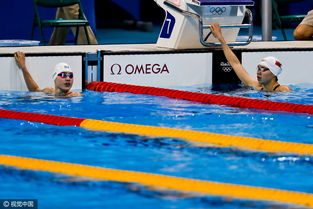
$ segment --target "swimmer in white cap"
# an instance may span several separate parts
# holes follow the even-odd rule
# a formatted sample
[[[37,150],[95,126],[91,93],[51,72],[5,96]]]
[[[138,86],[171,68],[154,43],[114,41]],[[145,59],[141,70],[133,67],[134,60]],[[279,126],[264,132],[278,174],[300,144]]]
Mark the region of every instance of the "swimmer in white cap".
[[[22,70],[26,85],[29,91],[37,92],[41,92],[53,94],[61,96],[79,96],[82,94],[78,92],[74,92],[76,93],[70,91],[73,84],[73,72],[68,64],[64,63],[60,63],[55,66],[54,71],[52,75],[52,79],[53,79],[55,84],[55,88],[48,88],[40,89],[38,85],[33,79],[26,66],[25,58],[25,54],[22,52],[16,52],[14,55],[17,64]]]
[[[227,44],[222,34],[220,26],[216,23],[211,23],[211,31],[215,38],[218,39],[221,44],[224,54],[226,58],[234,70],[238,77],[245,85],[253,87],[258,90],[269,91],[283,91],[288,92],[292,90],[288,86],[279,84],[277,76],[282,72],[282,64],[277,58],[273,57],[266,57],[261,60],[257,67],[257,80],[250,75],[248,73],[242,65],[237,57],[230,48]]]

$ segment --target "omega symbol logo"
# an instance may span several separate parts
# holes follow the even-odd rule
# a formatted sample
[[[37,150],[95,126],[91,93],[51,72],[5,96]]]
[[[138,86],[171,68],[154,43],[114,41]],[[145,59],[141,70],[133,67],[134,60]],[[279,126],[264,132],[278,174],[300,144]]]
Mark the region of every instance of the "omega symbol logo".
[[[168,74],[170,73],[167,64],[150,63],[142,64],[121,64],[115,63],[111,65],[110,70],[110,74],[113,75],[122,75],[141,74]]]
[[[120,75],[121,75],[122,68],[121,65],[120,65],[116,63],[112,65],[111,68],[111,75],[117,75],[115,74]]]
[[[211,7],[210,9],[210,13],[214,15],[220,15],[224,13],[226,11],[226,7]]]

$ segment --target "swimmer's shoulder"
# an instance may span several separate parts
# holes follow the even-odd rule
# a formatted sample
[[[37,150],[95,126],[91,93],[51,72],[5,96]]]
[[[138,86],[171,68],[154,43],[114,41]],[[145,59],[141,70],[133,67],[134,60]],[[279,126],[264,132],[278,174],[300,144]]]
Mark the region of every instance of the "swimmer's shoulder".
[[[289,86],[285,85],[281,85],[275,90],[278,91],[287,92],[291,92],[292,90]]]
[[[55,93],[55,89],[50,87],[46,88],[45,88],[41,90],[43,92],[49,94],[54,94]]]
[[[56,92],[54,88],[48,87],[49,88],[45,88],[40,91],[43,92],[47,94],[56,94]],[[73,92],[71,91],[67,93],[66,96],[82,96],[83,94],[79,92]]]
[[[83,94],[79,92],[69,92],[71,93],[67,95],[69,96],[83,96]]]

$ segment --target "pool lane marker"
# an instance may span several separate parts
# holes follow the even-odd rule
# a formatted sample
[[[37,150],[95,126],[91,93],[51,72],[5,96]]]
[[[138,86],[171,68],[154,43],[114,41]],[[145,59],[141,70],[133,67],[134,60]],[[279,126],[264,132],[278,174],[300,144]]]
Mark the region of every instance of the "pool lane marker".
[[[100,131],[122,133],[158,137],[180,138],[181,139],[210,144],[226,147],[234,147],[245,150],[250,150],[268,152],[285,152],[303,155],[313,155],[313,144],[296,143],[254,138],[219,134],[197,131],[179,129],[131,124],[88,119],[83,119],[42,114],[7,110],[0,109],[0,118],[17,119],[44,123],[53,125],[68,126],[77,126],[96,131]]]
[[[227,105],[232,107],[247,108],[261,109],[265,110],[278,111],[283,111],[299,113],[306,113],[313,114],[313,105],[294,104],[294,103],[279,102],[263,100],[247,98],[221,95],[216,95],[204,93],[192,92],[154,87],[123,84],[107,82],[92,82],[87,85],[87,89],[95,91],[104,92],[115,92],[126,93],[143,94],[157,96],[165,96],[170,98],[179,99],[198,102],[209,104]]]
[[[308,154],[313,155],[313,144],[308,144],[296,143],[279,141],[269,140],[246,137],[235,136],[219,134],[204,132],[160,127],[141,125],[121,123],[86,119],[79,126],[84,128],[98,131],[115,132],[120,132],[133,134],[140,135],[162,137],[179,138],[196,142],[206,143],[213,144],[226,147],[236,147],[240,149],[264,151],[267,152],[288,152],[300,154]]]
[[[275,189],[234,184],[192,179],[156,174],[132,171],[104,168],[85,165],[54,161],[38,159],[4,155],[0,155],[0,164],[6,166],[11,166],[24,169],[66,174],[66,175],[83,177],[120,182],[130,182],[144,184],[144,185],[162,187],[168,189],[188,192],[192,192],[220,196],[233,197],[241,199],[246,199],[270,201],[275,201],[283,203],[295,204],[313,208],[313,194]]]

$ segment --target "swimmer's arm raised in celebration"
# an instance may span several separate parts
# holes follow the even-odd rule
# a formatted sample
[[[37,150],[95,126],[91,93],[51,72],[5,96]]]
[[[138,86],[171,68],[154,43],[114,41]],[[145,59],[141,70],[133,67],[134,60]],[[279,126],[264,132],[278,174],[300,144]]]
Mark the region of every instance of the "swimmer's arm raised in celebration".
[[[17,51],[19,52],[14,53],[15,60],[19,68],[21,68],[26,85],[29,91],[36,92],[42,92],[49,93],[53,93],[53,89],[51,88],[40,89],[38,85],[33,79],[27,68],[25,58],[25,54],[22,52]]]
[[[234,70],[239,79],[246,85],[248,86],[260,88],[260,85],[258,81],[250,75],[248,73],[242,65],[237,57],[230,48],[227,44],[222,34],[220,26],[216,23],[212,23],[211,26],[211,31],[215,38],[218,39],[221,44],[224,54],[227,60],[230,64]]]

